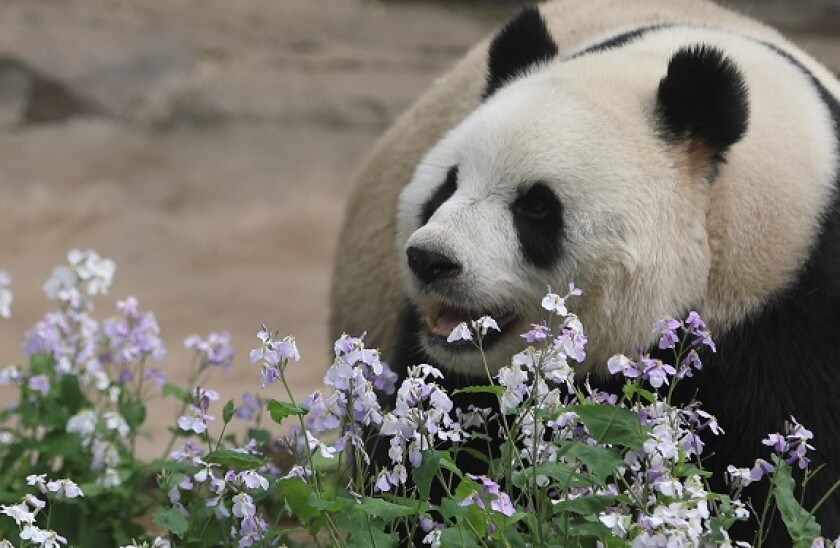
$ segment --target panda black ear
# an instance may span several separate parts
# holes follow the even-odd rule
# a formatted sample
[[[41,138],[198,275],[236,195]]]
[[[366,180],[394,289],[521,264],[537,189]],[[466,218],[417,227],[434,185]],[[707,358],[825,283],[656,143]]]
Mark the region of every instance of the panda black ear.
[[[528,68],[537,63],[548,61],[557,54],[558,48],[551,35],[542,16],[536,7],[526,7],[500,30],[493,39],[489,47],[488,58],[488,73],[486,87],[482,97],[486,99],[511,80],[523,74]]]
[[[725,151],[744,136],[748,126],[749,108],[748,91],[742,75],[735,65],[719,50],[707,45],[697,45],[680,49],[670,60],[666,76],[660,81],[657,99],[657,110],[662,128],[669,139],[691,139],[699,141],[706,149],[712,160],[722,160]]]

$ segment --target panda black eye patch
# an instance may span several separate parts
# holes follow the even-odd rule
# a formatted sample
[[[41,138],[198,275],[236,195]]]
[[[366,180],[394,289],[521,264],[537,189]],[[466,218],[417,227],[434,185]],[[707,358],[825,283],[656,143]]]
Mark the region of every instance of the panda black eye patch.
[[[514,225],[524,257],[528,262],[537,267],[544,268],[552,266],[559,259],[562,228],[562,206],[556,194],[544,183],[536,183],[520,190],[519,194],[511,205]]]
[[[448,171],[444,183],[440,185],[432,196],[425,204],[422,209],[421,216],[421,226],[426,225],[432,216],[442,204],[446,202],[455,192],[457,187],[458,166],[453,166]]]

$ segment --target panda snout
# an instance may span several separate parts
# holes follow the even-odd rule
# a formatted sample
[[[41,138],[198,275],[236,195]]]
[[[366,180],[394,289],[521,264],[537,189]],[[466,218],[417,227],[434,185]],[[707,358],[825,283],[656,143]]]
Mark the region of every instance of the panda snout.
[[[461,272],[462,267],[459,263],[447,256],[438,252],[423,249],[415,246],[410,246],[406,250],[408,265],[411,270],[419,280],[425,284],[430,284],[441,279],[453,277]]]

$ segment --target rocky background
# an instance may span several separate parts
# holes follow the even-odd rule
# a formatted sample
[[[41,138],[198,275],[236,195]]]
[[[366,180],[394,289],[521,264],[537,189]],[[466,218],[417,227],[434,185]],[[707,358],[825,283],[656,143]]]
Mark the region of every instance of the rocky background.
[[[21,361],[22,334],[50,307],[40,288],[51,270],[72,247],[91,248],[119,264],[111,295],[99,303],[98,317],[110,316],[115,299],[136,294],[143,308],[155,311],[170,352],[165,365],[174,380],[185,378],[189,356],[181,345],[185,336],[230,329],[239,355],[229,377],[216,376],[212,383],[227,399],[258,388],[258,375],[246,359],[261,323],[297,337],[304,361],[288,369],[298,397],[316,388],[331,359],[326,329],[328,285],[335,244],[352,175],[381,132],[454,61],[516,8],[515,2],[429,2],[353,0],[0,0],[0,266],[13,276],[13,320],[0,323],[0,366]],[[835,71],[840,73],[840,4],[835,0],[778,1],[758,0],[736,6],[781,28]],[[157,436],[173,421],[174,405],[156,407],[148,425]]]

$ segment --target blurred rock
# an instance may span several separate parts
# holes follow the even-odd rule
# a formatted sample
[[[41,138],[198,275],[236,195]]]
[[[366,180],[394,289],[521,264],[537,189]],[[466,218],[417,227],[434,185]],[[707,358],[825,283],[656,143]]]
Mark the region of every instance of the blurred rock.
[[[63,83],[44,75],[17,59],[6,56],[0,56],[0,128],[9,128],[29,124],[60,122],[76,116],[92,115],[101,112],[90,99],[83,98],[81,94],[71,89]]]

